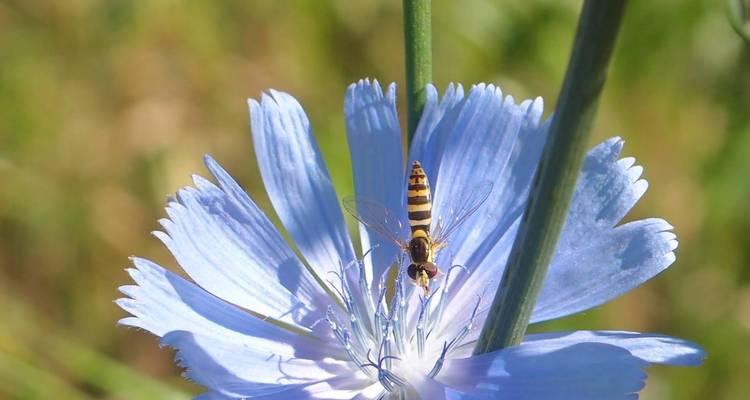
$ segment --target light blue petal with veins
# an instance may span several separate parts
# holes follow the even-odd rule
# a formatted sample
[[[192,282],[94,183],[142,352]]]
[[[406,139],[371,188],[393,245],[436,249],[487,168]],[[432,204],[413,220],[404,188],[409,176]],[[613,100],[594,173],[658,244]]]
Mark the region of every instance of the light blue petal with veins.
[[[623,294],[640,285],[662,271],[674,262],[675,258],[673,251],[677,246],[674,234],[669,231],[673,228],[665,221],[660,219],[646,219],[629,223],[604,232],[600,232],[600,236],[587,245],[575,248],[570,248],[558,255],[551,265],[536,304],[532,319],[532,323],[566,316],[598,306]]]
[[[144,329],[158,336],[162,336],[172,331],[189,331],[200,335],[238,342],[264,349],[289,357],[320,359],[327,357],[342,358],[346,357],[342,350],[329,341],[322,341],[311,336],[288,330],[250,315],[246,312],[210,294],[194,284],[146,259],[133,258],[134,268],[128,270],[136,285],[123,286],[119,290],[128,297],[116,300],[118,305],[133,316],[121,319],[120,324]]]
[[[309,121],[299,103],[291,95],[271,90],[269,95],[263,94],[261,101],[249,100],[254,144],[260,170],[266,189],[277,214],[302,254],[321,279],[330,279],[329,272],[338,271],[340,263],[347,265],[354,260],[353,249],[334,187],[316,142],[313,137]]]
[[[187,187],[179,191],[175,199],[168,203],[167,212],[170,218],[160,221],[166,232],[155,232],[156,236],[163,241],[186,272],[202,287],[222,299],[260,314],[307,329],[315,321],[322,317],[330,298],[315,281],[264,214],[238,186],[234,180],[210,157],[206,157],[206,165],[221,183],[222,189],[199,176],[194,177],[195,188]]]
[[[176,359],[179,364],[186,369],[185,376],[214,392],[232,398],[241,398],[259,396],[267,396],[271,399],[290,399],[339,398],[343,395],[355,396],[356,392],[367,385],[363,375],[346,363],[329,359],[319,360],[309,360],[290,357],[277,353],[270,349],[260,348],[218,338],[204,336],[182,331],[173,331],[164,336],[161,343],[177,350]]]
[[[647,182],[640,178],[643,171],[642,166],[634,165],[635,159],[631,157],[620,159],[620,154],[625,144],[620,137],[613,137],[599,144],[588,152],[579,175],[574,196],[568,211],[569,217],[566,228],[566,235],[561,237],[565,246],[571,245],[570,240],[577,240],[585,241],[595,233],[589,228],[596,227],[602,229],[615,227],[644,194],[648,186]]]
[[[532,317],[532,323],[562,317],[600,305],[638,286],[668,267],[675,259],[673,250],[678,246],[671,225],[660,219],[647,219],[616,226],[643,194],[648,184],[640,178],[642,167],[633,165],[633,158],[618,159],[623,143],[619,138],[612,138],[595,147],[587,154],[555,253]],[[507,208],[516,212],[505,212],[506,218],[515,215],[515,223],[503,229],[504,233],[498,239],[486,241],[491,247],[478,262],[476,256],[467,263],[473,273],[461,276],[451,285],[453,294],[480,293],[491,282],[486,292],[492,294],[497,290],[517,230],[519,219],[528,197],[528,188],[535,166],[530,166],[531,174],[516,182],[527,182],[516,187],[525,187],[515,205]],[[445,311],[448,316],[460,314],[474,299],[458,295]],[[501,208],[513,197],[507,197],[499,202]],[[479,214],[494,213],[492,206],[488,210],[480,210]],[[484,321],[487,312],[481,312],[478,321]],[[525,151],[534,152],[533,148]]]
[[[483,244],[497,241],[514,217],[508,208],[520,194],[512,184],[515,178],[512,174],[516,171],[526,175],[528,170],[514,170],[517,159],[514,155],[523,143],[519,138],[536,134],[542,109],[541,99],[535,102],[526,101],[517,106],[512,97],[503,95],[498,87],[479,85],[472,88],[466,98],[445,145],[451,151],[444,151],[434,183],[434,197],[433,220],[444,220],[450,216],[451,210],[461,206],[454,202],[489,181],[493,184],[492,192],[482,208],[451,237],[447,250],[455,255],[454,262],[471,267],[470,263],[476,264],[488,250]]]
[[[408,165],[415,160],[420,161],[431,182],[435,182],[435,178],[438,174],[441,158],[447,142],[452,133],[457,119],[464,105],[464,91],[461,85],[450,84],[441,98],[439,98],[437,90],[432,84],[426,86],[426,104],[411,144]]]
[[[384,206],[396,217],[402,221],[406,219],[405,209],[404,174],[402,139],[395,103],[396,99],[395,84],[391,84],[384,95],[378,81],[362,80],[348,87],[344,107],[356,196],[374,201]],[[377,282],[385,270],[395,261],[400,249],[392,242],[377,232],[371,231],[361,226],[360,231],[363,253],[376,246],[371,257],[365,258],[368,266],[370,282]],[[404,224],[400,237],[408,237],[408,225]]]
[[[454,255],[453,261],[473,269],[488,253],[520,213],[546,134],[546,127],[539,127],[539,120],[543,106],[541,99],[523,102],[517,105],[511,96],[504,96],[498,87],[483,84],[472,87],[467,96],[459,99],[462,90],[449,90],[440,104],[427,108],[430,113],[443,116],[440,122],[425,123],[425,129],[417,132],[412,149],[412,159],[437,154],[440,158],[424,166],[433,183],[434,191],[433,221],[448,218],[458,199],[481,184],[492,182],[493,189],[483,206],[458,232],[451,236],[447,252]],[[461,278],[454,281],[454,285],[460,285]]]
[[[661,219],[644,219],[616,226],[643,195],[647,187],[646,181],[639,178],[643,167],[635,166],[632,158],[618,159],[623,146],[622,139],[612,138],[597,146],[589,152],[585,160],[559,241],[544,284],[537,301],[532,321],[536,322],[565,316],[600,305],[619,296],[649,280],[672,264],[675,259],[674,251],[678,244],[671,225]]]

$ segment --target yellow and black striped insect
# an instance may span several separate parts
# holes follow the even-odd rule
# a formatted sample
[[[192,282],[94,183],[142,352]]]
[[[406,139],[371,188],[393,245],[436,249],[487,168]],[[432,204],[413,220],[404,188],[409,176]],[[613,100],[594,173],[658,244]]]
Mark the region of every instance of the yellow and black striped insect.
[[[460,195],[454,196],[454,206],[446,205],[442,210],[445,215],[437,218],[437,222],[433,224],[432,211],[433,205],[431,189],[427,175],[418,161],[414,160],[408,180],[406,196],[408,221],[411,233],[408,239],[404,238],[401,219],[394,217],[394,213],[377,202],[359,197],[347,197],[343,202],[347,211],[363,224],[396,244],[410,256],[411,262],[406,271],[408,276],[428,295],[430,291],[430,281],[439,274],[439,269],[435,263],[437,252],[446,246],[448,237],[482,205],[492,190],[492,183],[485,181],[460,191]]]

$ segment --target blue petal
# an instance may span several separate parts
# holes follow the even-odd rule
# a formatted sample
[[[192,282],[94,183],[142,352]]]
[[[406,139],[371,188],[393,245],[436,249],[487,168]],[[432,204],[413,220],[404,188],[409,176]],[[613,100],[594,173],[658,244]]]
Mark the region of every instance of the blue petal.
[[[146,259],[133,258],[133,263],[136,268],[127,270],[137,285],[124,286],[120,288],[121,292],[129,297],[116,300],[118,305],[133,316],[120,320],[123,325],[144,329],[158,336],[163,336],[172,331],[188,331],[204,336],[240,342],[290,357],[317,359],[328,357],[346,358],[341,348],[335,348],[310,336],[296,333],[255,317],[226,302],[221,300],[175,274]]]
[[[676,259],[672,251],[678,246],[674,234],[668,231],[673,228],[665,221],[660,219],[646,219],[626,224],[607,232],[600,232],[600,237],[591,241],[588,245],[569,249],[566,253],[562,253],[552,263],[532,316],[532,323],[565,316],[598,306],[625,293],[641,284],[666,268]]]
[[[505,232],[518,214],[521,205],[533,171],[527,167],[535,165],[536,147],[543,142],[544,136],[538,125],[542,110],[541,99],[516,105],[512,97],[504,97],[500,89],[490,85],[479,85],[472,88],[465,99],[446,140],[445,148],[450,150],[442,153],[434,183],[434,197],[433,220],[449,218],[451,210],[461,206],[455,202],[465,198],[465,194],[490,181],[493,185],[492,192],[482,208],[451,237],[447,250],[454,255],[454,262],[473,268],[489,251],[488,244],[495,243]]]
[[[473,87],[464,99],[461,90],[448,91],[439,106],[432,100],[425,109],[440,119],[437,123],[430,118],[415,137],[415,143],[412,147],[412,158],[437,156],[433,162],[422,163],[434,186],[433,220],[446,219],[466,192],[474,190],[478,184],[493,183],[493,191],[480,210],[451,237],[448,248],[445,252],[455,256],[452,261],[474,269],[491,250],[522,211],[529,187],[546,135],[546,126],[538,126],[543,106],[541,98],[516,105],[512,97],[504,97],[500,89],[494,86],[481,84]],[[460,285],[460,279],[453,284]]]
[[[543,287],[536,304],[532,320],[536,322],[565,316],[600,305],[623,294],[655,276],[674,262],[675,256],[673,251],[677,246],[675,235],[671,232],[672,226],[662,219],[645,219],[615,227],[644,193],[647,186],[646,181],[639,178],[643,168],[633,165],[633,158],[617,160],[624,143],[618,138],[612,138],[591,150],[585,161],[559,242]]]
[[[211,157],[206,157],[206,164],[220,183],[221,188],[198,176],[194,177],[195,188],[189,187],[179,191],[176,200],[170,201],[166,210],[170,218],[160,221],[166,232],[155,232],[156,236],[164,242],[186,272],[202,287],[222,299],[266,316],[306,329],[324,315],[326,306],[330,303],[330,298],[315,281],[272,224],[230,176]]]
[[[354,260],[354,253],[341,210],[332,182],[312,133],[309,122],[301,106],[291,95],[271,90],[270,95],[264,94],[260,103],[249,99],[255,150],[263,180],[272,203],[280,219],[301,252],[319,277],[326,279],[329,272],[338,270],[340,263],[347,265]]]
[[[568,236],[573,239],[587,240],[587,236],[595,235],[588,229],[592,227],[605,228],[611,228],[618,224],[643,195],[648,187],[647,181],[639,178],[644,168],[634,165],[635,159],[631,157],[619,159],[624,143],[619,137],[613,137],[599,144],[588,152],[578,178],[574,197],[569,209]]]
[[[437,380],[446,386],[446,399],[488,399],[501,398],[507,400],[618,400],[637,398],[637,392],[643,387],[645,376],[642,370],[647,364],[626,350],[615,346],[599,343],[560,343],[553,341],[543,342],[537,341],[474,357],[447,361]]]
[[[434,166],[435,200],[433,219],[445,218],[467,192],[488,181],[493,183],[493,191],[479,211],[450,238],[438,261],[441,266],[460,264],[466,266],[470,273],[453,274],[449,288],[452,298],[446,310],[446,316],[464,314],[466,309],[472,307],[477,295],[486,290],[491,296],[499,282],[509,249],[515,237],[516,228],[513,224],[519,220],[525,206],[532,178],[545,141],[549,124],[539,125],[543,104],[541,98],[516,105],[511,97],[504,97],[499,89],[493,86],[479,85],[473,87],[465,99],[450,91],[446,93],[438,111],[431,111],[443,119],[429,124],[432,129],[425,129],[424,137],[415,136],[415,144],[412,148],[413,156],[439,154]]]
[[[668,267],[675,259],[673,250],[678,246],[670,224],[660,219],[648,219],[615,226],[646,191],[646,181],[639,179],[643,168],[633,165],[633,158],[618,159],[623,143],[619,138],[612,138],[592,149],[587,155],[560,239],[531,321],[536,322],[565,316],[600,305],[638,286]],[[456,315],[475,301],[473,294],[484,292],[492,294],[497,290],[520,219],[517,215],[515,221],[496,242],[488,241],[492,246],[480,263],[473,264],[472,273],[463,280],[458,279],[451,285],[453,296],[445,315]],[[526,206],[528,191],[523,194],[521,206]],[[476,321],[482,322],[487,314],[481,311]]]
[[[442,333],[450,338],[469,323],[470,313],[466,310],[473,310],[479,295],[480,305],[475,321],[475,325],[481,327],[484,323],[489,309],[502,277],[506,262],[516,236],[521,219],[520,215],[501,238],[494,244],[485,258],[485,262],[474,268],[466,275],[453,275],[451,279],[452,283],[449,288],[448,297],[448,303],[443,316],[445,321],[454,321],[453,323],[445,324]],[[469,332],[468,340],[475,339],[482,329],[475,329]],[[457,270],[459,274],[466,274],[462,271]],[[455,280],[453,276],[459,276]]]
[[[445,399],[488,399],[492,398],[515,399],[621,399],[637,398],[634,392],[639,390],[643,376],[637,372],[649,363],[689,366],[699,365],[705,356],[703,349],[690,342],[662,335],[612,331],[578,331],[526,335],[522,345],[496,352],[469,358],[448,361],[438,377],[444,386]],[[429,398],[443,398],[432,393]],[[436,391],[434,383],[429,390]]]
[[[401,220],[405,220],[404,173],[401,134],[395,102],[395,84],[390,85],[385,96],[377,81],[361,80],[357,83],[350,85],[347,91],[345,102],[346,123],[353,170],[355,190],[358,197],[369,199],[381,204]],[[366,260],[370,274],[371,282],[377,282],[384,271],[395,261],[400,249],[393,243],[376,232],[372,232],[361,225],[360,234],[364,253],[376,245],[377,247]]]
[[[426,103],[411,145],[409,164],[415,160],[420,161],[431,182],[435,182],[434,178],[437,176],[441,158],[447,141],[451,135],[457,119],[463,107],[464,90],[461,85],[450,84],[441,98],[439,100],[437,90],[432,84],[426,86]]]
[[[267,396],[271,399],[284,399],[341,398],[345,395],[351,397],[368,384],[361,373],[353,373],[350,364],[332,360],[309,360],[287,357],[272,350],[248,346],[240,342],[217,339],[182,331],[173,331],[164,336],[161,343],[177,350],[176,361],[186,369],[185,376],[219,394],[230,397],[244,397]]]
[[[646,362],[681,366],[696,366],[702,363],[706,353],[701,347],[691,342],[680,339],[662,335],[620,331],[578,331],[574,332],[559,332],[527,335],[524,339],[525,343],[543,342],[554,343],[560,345],[567,343],[571,344],[580,342],[609,344],[626,349],[635,356]]]

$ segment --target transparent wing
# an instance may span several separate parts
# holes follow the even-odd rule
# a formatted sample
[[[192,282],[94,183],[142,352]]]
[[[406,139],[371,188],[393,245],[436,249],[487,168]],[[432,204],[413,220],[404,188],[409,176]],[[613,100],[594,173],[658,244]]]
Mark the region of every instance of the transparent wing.
[[[402,249],[408,248],[408,243],[402,238],[404,225],[401,220],[384,206],[376,201],[360,197],[352,196],[346,196],[342,202],[345,209],[356,219],[370,229],[376,232],[384,238],[390,240]]]
[[[466,189],[449,204],[446,211],[442,212],[433,230],[433,243],[438,247],[444,247],[446,240],[471,216],[480,208],[490,195],[493,185],[491,181],[483,181]]]

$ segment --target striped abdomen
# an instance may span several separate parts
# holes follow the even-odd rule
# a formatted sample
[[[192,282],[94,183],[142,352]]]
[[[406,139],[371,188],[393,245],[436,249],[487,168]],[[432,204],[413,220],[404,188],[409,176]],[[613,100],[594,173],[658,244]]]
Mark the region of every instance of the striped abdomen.
[[[431,221],[431,211],[432,207],[430,187],[427,177],[419,162],[414,160],[408,182],[407,193],[407,207],[409,223],[411,228],[412,237],[428,237]]]

